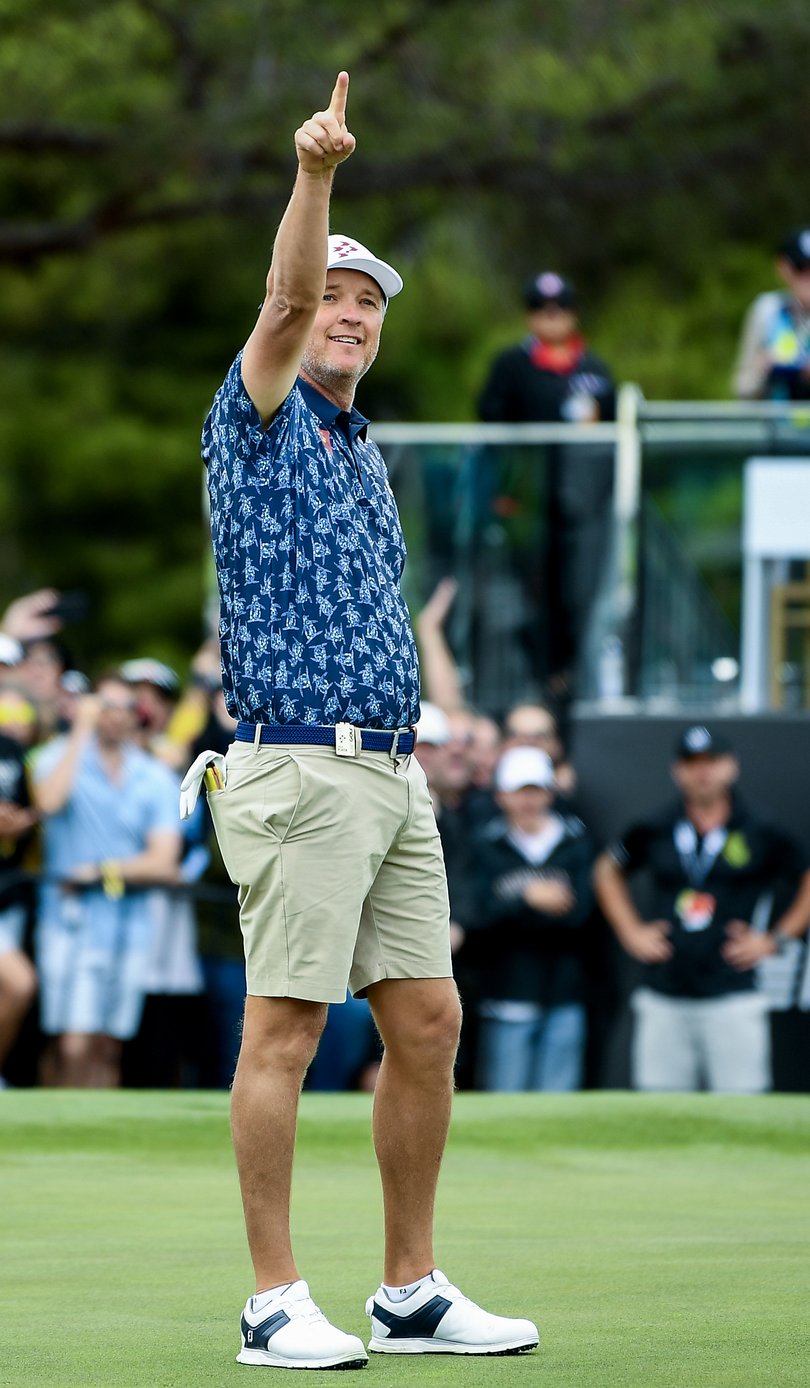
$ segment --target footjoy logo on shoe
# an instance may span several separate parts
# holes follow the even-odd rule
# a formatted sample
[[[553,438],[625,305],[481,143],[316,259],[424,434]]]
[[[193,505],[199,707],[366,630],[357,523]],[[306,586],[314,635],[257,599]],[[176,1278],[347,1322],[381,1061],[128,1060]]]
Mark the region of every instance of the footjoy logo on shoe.
[[[246,1337],[246,1342],[250,1344],[253,1342],[253,1330],[248,1330]]]

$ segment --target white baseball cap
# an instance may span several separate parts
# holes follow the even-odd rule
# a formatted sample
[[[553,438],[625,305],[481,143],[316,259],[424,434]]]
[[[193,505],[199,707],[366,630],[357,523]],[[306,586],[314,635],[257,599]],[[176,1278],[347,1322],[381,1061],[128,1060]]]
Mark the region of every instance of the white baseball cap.
[[[329,235],[328,240],[328,250],[327,269],[347,268],[364,272],[378,283],[387,300],[400,292],[403,287],[403,280],[397,271],[390,265],[377,257],[359,242],[340,235]]]
[[[5,633],[0,632],[0,664],[4,665],[13,666],[18,664],[22,661],[24,653],[21,643],[14,638]]]
[[[147,657],[132,659],[124,663],[120,669],[120,675],[129,684],[146,683],[173,695],[178,694],[180,687],[179,676],[172,668],[159,660]]]
[[[495,788],[500,791],[511,792],[527,786],[534,786],[549,790],[555,787],[555,775],[553,763],[547,753],[535,747],[519,746],[508,749],[502,756],[495,771]]]
[[[427,701],[421,701],[420,717],[415,726],[417,734],[417,744],[428,744],[436,746],[443,746],[450,740],[450,729],[448,720],[444,712],[436,705]]]

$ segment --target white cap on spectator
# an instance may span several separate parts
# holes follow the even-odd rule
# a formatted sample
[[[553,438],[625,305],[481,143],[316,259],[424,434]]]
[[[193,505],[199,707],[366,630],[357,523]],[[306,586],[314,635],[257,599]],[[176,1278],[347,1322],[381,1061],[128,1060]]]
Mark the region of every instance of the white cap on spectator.
[[[547,753],[535,747],[519,746],[508,749],[501,758],[495,771],[495,787],[498,791],[511,792],[527,786],[534,786],[549,790],[555,787],[555,775],[553,763]]]
[[[417,739],[417,744],[428,744],[438,746],[444,746],[450,739],[450,729],[446,714],[436,705],[426,701],[422,701],[420,718],[416,725]]]
[[[127,661],[121,666],[120,673],[125,682],[134,684],[141,683],[150,684],[172,695],[178,693],[180,686],[179,676],[172,668],[158,660],[150,658],[140,658]]]
[[[23,658],[23,648],[19,641],[5,633],[0,632],[0,665],[14,666],[20,663]]]

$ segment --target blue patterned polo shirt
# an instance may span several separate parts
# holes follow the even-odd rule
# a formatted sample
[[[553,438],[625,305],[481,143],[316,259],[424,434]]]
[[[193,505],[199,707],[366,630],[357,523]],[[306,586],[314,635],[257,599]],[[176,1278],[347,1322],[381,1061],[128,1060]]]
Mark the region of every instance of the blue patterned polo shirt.
[[[242,382],[240,353],[216,396],[203,430],[203,458],[207,461],[212,533],[220,599],[220,635],[225,696],[230,714],[252,723],[330,725],[343,721],[370,728],[391,729],[413,724],[419,717],[419,670],[410,617],[399,587],[406,553],[396,505],[379,449],[366,436],[368,422],[358,411],[344,412],[300,378],[266,429]]]

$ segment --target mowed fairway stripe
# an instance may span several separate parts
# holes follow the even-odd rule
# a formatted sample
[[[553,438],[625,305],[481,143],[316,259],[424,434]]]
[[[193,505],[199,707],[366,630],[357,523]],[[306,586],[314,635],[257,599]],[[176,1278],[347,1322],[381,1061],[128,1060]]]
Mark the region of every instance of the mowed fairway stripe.
[[[759,1384],[806,1385],[810,1358],[807,1299],[810,1198],[810,1099],[800,1095],[741,1098],[585,1094],[568,1096],[459,1096],[440,1189],[437,1258],[444,1271],[492,1310],[537,1318],[543,1335],[538,1353],[518,1359],[373,1358],[362,1382],[384,1388],[413,1385],[549,1384],[549,1388],[758,1388]],[[223,1094],[6,1092],[0,1098],[0,1384],[158,1388],[238,1383],[263,1372],[235,1364],[239,1311],[251,1285]],[[380,1279],[381,1203],[369,1132],[370,1100],[363,1095],[303,1096],[294,1196],[295,1240],[302,1274],[333,1321],[367,1339],[364,1301]],[[304,1381],[334,1383],[334,1376],[311,1372]]]

